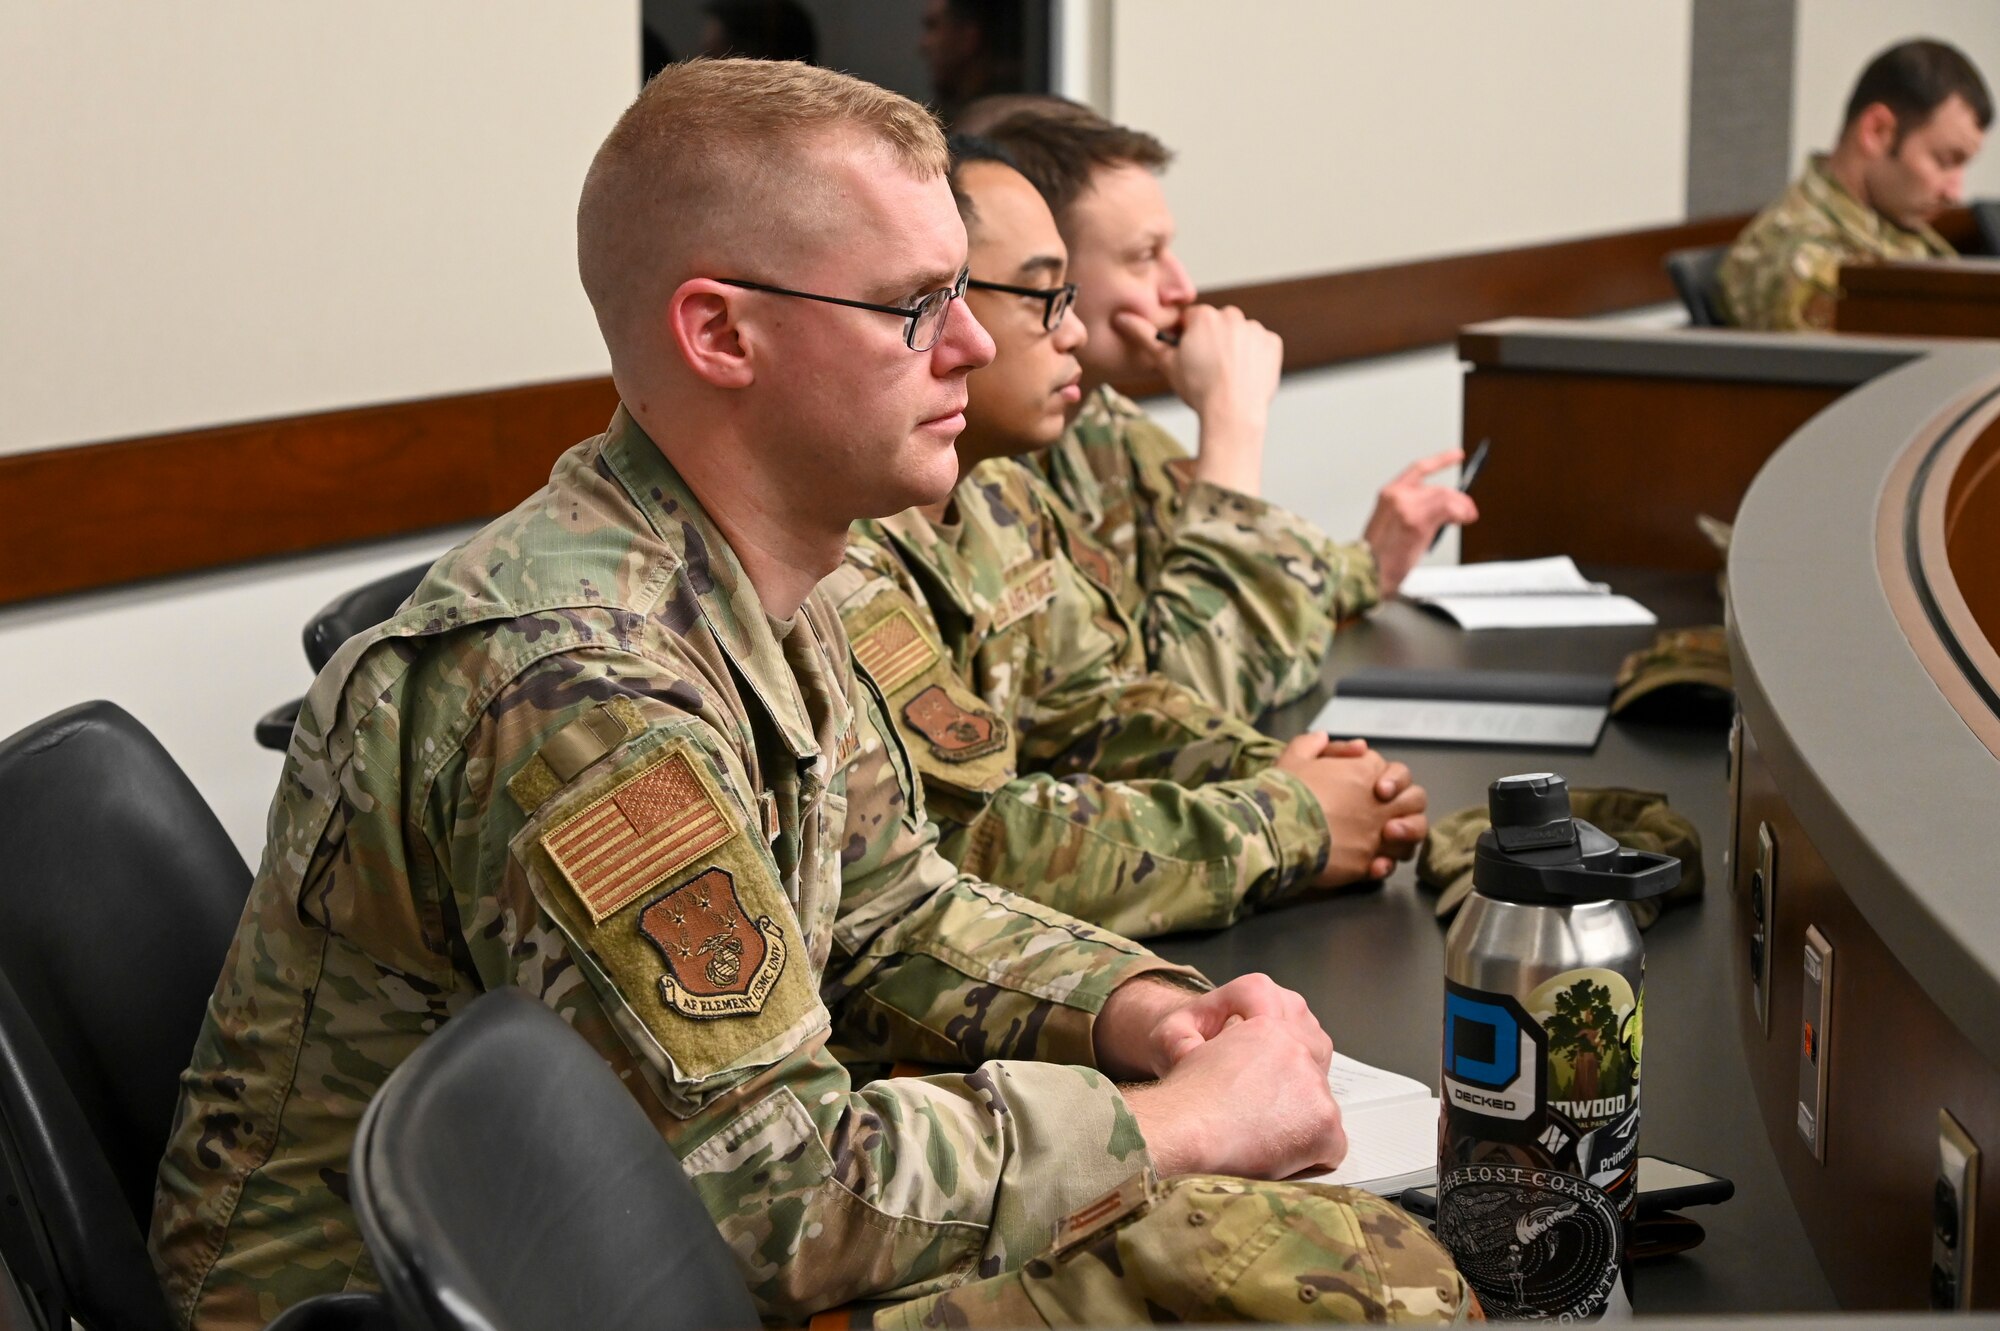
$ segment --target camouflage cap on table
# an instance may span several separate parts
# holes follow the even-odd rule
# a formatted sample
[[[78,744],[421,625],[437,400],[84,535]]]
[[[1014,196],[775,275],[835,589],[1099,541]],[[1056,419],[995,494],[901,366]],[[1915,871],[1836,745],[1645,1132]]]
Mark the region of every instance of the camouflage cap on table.
[[[1721,625],[1661,631],[1649,646],[1626,656],[1617,675],[1611,710],[1616,715],[1662,690],[1676,689],[1678,703],[1704,709],[1726,707],[1733,699],[1733,684],[1726,636]]]
[[[1704,882],[1699,834],[1691,822],[1670,807],[1664,794],[1621,788],[1571,789],[1572,816],[1594,825],[1629,849],[1674,855],[1682,861],[1681,881],[1662,898],[1627,903],[1641,928],[1650,927],[1665,906],[1699,898]],[[1471,892],[1474,853],[1478,837],[1491,826],[1486,806],[1465,808],[1434,822],[1417,860],[1417,877],[1421,886],[1441,893],[1434,912],[1441,919],[1450,918]]]

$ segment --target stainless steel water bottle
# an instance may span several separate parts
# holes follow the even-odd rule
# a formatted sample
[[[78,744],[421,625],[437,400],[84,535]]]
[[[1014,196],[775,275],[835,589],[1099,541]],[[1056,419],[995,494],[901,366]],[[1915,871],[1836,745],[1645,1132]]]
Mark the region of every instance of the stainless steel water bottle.
[[[1566,782],[1551,772],[1504,777],[1488,789],[1492,827],[1477,840],[1471,894],[1447,935],[1437,1233],[1493,1318],[1593,1318],[1630,1308],[1623,1278],[1627,1230],[1635,1209],[1643,1012],[1643,954],[1640,935],[1623,901],[1658,896],[1679,881],[1680,863],[1672,856],[1629,851],[1588,822],[1573,819]]]

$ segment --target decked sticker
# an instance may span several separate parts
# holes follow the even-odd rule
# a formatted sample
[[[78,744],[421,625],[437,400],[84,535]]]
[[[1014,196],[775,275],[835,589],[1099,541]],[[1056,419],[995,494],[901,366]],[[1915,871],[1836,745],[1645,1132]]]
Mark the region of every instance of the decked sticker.
[[[1443,1085],[1448,1108],[1526,1126],[1538,1116],[1544,1104],[1547,1068],[1541,1027],[1511,996],[1475,990],[1447,981],[1444,1027]]]

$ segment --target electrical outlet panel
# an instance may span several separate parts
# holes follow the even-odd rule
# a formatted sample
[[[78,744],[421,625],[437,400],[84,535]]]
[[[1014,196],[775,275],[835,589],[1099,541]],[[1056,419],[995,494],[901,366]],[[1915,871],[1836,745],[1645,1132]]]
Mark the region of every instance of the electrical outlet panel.
[[[1748,885],[1751,925],[1749,952],[1754,1007],[1761,1029],[1769,1032],[1769,1000],[1772,960],[1770,942],[1774,933],[1776,886],[1778,859],[1775,834],[1768,823],[1760,822],[1757,835],[1756,857]]]
[[[1824,1164],[1827,1129],[1827,1066],[1830,1049],[1830,1022],[1833,993],[1833,947],[1816,926],[1808,926],[1804,950],[1797,1116],[1797,1129],[1816,1159]]]
[[[1932,1264],[1930,1274],[1930,1303],[1936,1309],[1970,1309],[1972,1296],[1971,1279],[1981,1157],[1978,1146],[1948,1110],[1939,1109],[1938,1166],[1933,1191]]]

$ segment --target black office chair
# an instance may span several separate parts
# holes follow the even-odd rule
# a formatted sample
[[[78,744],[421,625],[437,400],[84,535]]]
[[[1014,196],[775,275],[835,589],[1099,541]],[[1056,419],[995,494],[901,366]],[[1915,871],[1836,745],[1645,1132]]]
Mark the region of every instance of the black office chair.
[[[250,872],[198,792],[146,728],[114,704],[93,701],[60,712],[0,743],[0,814],[9,865],[0,878],[0,1240],[0,1254],[23,1294],[50,1327],[165,1328],[168,1314],[144,1245],[157,1170],[176,1106],[179,1083],[247,895]]]
[[[1677,250],[1664,255],[1663,264],[1688,313],[1691,327],[1725,327],[1728,323],[1720,305],[1717,279],[1720,267],[1729,249],[1728,244]]]
[[[388,1304],[406,1331],[641,1331],[706,1331],[755,1327],[759,1321],[734,1259],[673,1153],[600,1055],[545,1006],[519,990],[485,994],[421,1045],[382,1087],[361,1120],[351,1158],[350,1186],[363,1237],[381,1275]]]
[[[315,676],[349,638],[392,617],[413,592],[432,564],[426,563],[391,574],[339,595],[315,614],[304,630],[304,652]],[[257,721],[254,732],[259,746],[281,752],[286,750],[303,701],[302,697],[275,708]]]
[[[1988,256],[2000,256],[2000,200],[1979,200],[1971,203],[1970,207],[1980,244],[1980,254]]]

